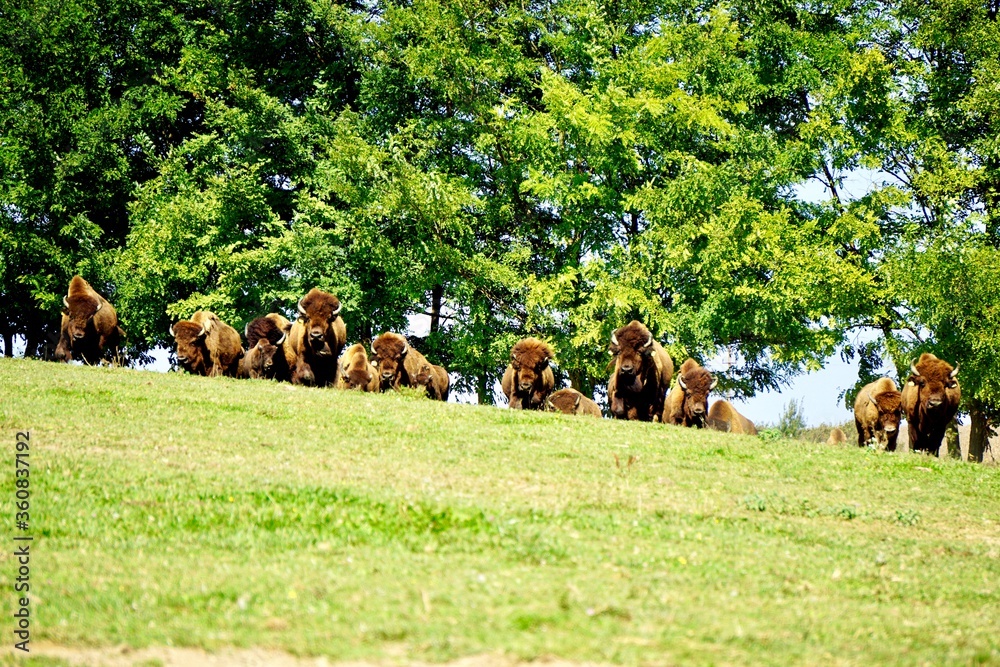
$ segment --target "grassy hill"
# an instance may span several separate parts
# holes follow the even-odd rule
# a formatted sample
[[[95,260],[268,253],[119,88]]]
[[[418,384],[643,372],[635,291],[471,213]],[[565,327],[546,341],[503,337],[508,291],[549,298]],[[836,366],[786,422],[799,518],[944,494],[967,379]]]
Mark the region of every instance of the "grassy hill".
[[[15,430],[31,430],[34,639],[69,645],[263,646],[342,659],[402,658],[436,661],[494,650],[525,659],[554,655],[572,660],[632,664],[1000,664],[1000,469],[909,454],[893,455],[847,447],[759,439],[646,424],[612,422],[451,404],[398,395],[365,395],[276,384],[0,359],[0,422],[7,463],[2,492],[11,529]],[[4,610],[15,607],[10,585],[3,585]],[[3,572],[14,571],[9,549],[4,548]]]

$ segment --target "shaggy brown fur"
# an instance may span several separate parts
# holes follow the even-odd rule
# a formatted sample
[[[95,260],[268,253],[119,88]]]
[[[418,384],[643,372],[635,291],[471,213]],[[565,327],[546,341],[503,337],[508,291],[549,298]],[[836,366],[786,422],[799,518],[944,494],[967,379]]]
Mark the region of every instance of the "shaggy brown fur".
[[[826,443],[831,445],[842,444],[846,442],[846,435],[842,429],[838,427],[834,427],[831,431]]]
[[[112,305],[92,288],[80,275],[71,278],[67,295],[63,300],[63,310],[59,341],[53,356],[57,360],[68,361],[79,358],[89,364],[99,363],[103,357],[105,350],[110,351],[113,360],[117,355],[120,343],[125,334],[119,325],[116,311]]]
[[[247,351],[241,364],[240,377],[275,379],[279,381],[290,381],[291,374],[283,347],[293,325],[283,315],[273,313],[255,319],[246,325]]]
[[[673,373],[673,362],[659,342],[655,341],[647,328],[640,322],[634,320],[613,333],[609,349],[614,358],[615,368],[608,384],[608,393],[612,416],[619,419],[658,421],[662,419],[666,393]]]
[[[377,392],[379,387],[376,369],[369,360],[363,344],[357,343],[348,348],[340,359],[338,376],[335,386],[341,389],[356,389],[366,392]]]
[[[432,399],[436,400],[447,401],[450,388],[450,378],[446,370],[441,366],[428,363],[421,366],[415,378],[415,384],[426,387],[426,395]]]
[[[190,320],[183,320],[171,326],[171,334],[175,339],[177,347],[177,362],[190,373],[205,376],[224,375],[234,377],[238,375],[240,360],[244,354],[239,333],[232,327],[224,323],[211,311],[197,311]]]
[[[346,343],[346,326],[339,314],[342,305],[336,296],[314,288],[298,302],[299,319],[294,323],[284,346],[286,360],[290,369],[293,383],[328,387],[336,382],[337,360]]]
[[[521,340],[512,347],[509,363],[502,378],[501,386],[511,409],[530,409],[541,410],[545,408],[545,399],[554,389],[554,375],[549,365],[554,356],[552,348],[546,343],[536,338],[530,337]]]
[[[409,387],[417,387],[416,378],[423,366],[429,364],[426,358],[418,351],[412,348],[403,336],[393,333],[383,333],[372,342],[372,350],[378,371],[381,392],[391,389],[397,389],[402,386]]]
[[[689,358],[682,364],[677,377],[677,381],[667,396],[662,422],[688,427],[694,426],[703,428],[708,408],[708,394],[717,385],[717,380],[694,360]]]
[[[564,388],[550,394],[546,401],[546,410],[552,412],[559,412],[572,415],[583,415],[602,418],[602,413],[599,407],[595,402],[578,391],[571,388]]]
[[[901,398],[903,410],[908,421],[909,443],[911,450],[918,451],[938,452],[946,429],[958,410],[961,396],[961,390],[956,377],[959,369],[929,353],[924,353],[915,364],[911,364],[910,376],[903,388]]]
[[[738,434],[757,435],[757,429],[751,421],[742,415],[726,400],[717,400],[711,405],[706,422],[707,426],[716,430]]]
[[[878,445],[888,451],[895,451],[901,417],[901,395],[891,378],[882,378],[864,386],[857,395],[854,407],[856,428],[858,433],[858,445],[862,448],[874,439]]]

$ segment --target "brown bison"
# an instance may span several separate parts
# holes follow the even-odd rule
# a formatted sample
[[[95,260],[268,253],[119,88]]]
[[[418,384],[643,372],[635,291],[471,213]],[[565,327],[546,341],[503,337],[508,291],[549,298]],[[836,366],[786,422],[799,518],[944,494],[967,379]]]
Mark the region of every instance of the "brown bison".
[[[682,365],[679,370],[676,383],[667,396],[662,421],[666,423],[688,427],[695,426],[699,428],[704,427],[708,405],[708,393],[716,387],[718,381],[704,368],[695,361],[689,358]]]
[[[366,392],[377,392],[379,388],[379,383],[374,362],[370,362],[363,344],[357,343],[348,348],[340,359],[338,375],[335,386],[340,389],[356,389]]]
[[[441,366],[427,363],[422,365],[415,377],[416,385],[425,387],[427,396],[435,400],[447,401],[450,388],[450,378],[446,370]]]
[[[272,313],[255,319],[247,324],[244,331],[247,341],[247,350],[242,361],[240,375],[254,379],[263,378],[289,382],[291,375],[283,347],[292,325],[283,315]]]
[[[834,427],[831,431],[826,443],[827,444],[835,445],[842,444],[846,442],[846,435],[844,431],[838,427]]]
[[[614,358],[614,371],[609,380],[608,391],[611,413],[614,418],[647,421],[659,421],[662,417],[666,394],[673,372],[673,362],[667,353],[643,324],[635,320],[613,332],[609,349]]]
[[[176,354],[178,363],[188,372],[196,375],[211,376],[223,375],[235,377],[239,374],[240,361],[244,354],[239,333],[232,327],[224,323],[211,311],[197,311],[190,320],[181,320],[170,327],[170,335],[174,337],[177,347]]]
[[[903,389],[901,397],[902,407],[908,421],[909,445],[913,451],[937,452],[941,444],[946,428],[957,412],[962,392],[957,381],[958,367],[954,367],[930,353],[923,353],[916,363],[911,363],[910,376]]]
[[[346,343],[346,325],[340,316],[341,304],[336,296],[314,288],[299,301],[297,306],[300,317],[293,325],[284,346],[285,355],[293,383],[320,386],[333,385],[337,378],[337,360]]]
[[[100,362],[106,349],[113,357],[117,356],[119,344],[124,337],[124,333],[119,324],[115,308],[99,294],[81,277],[77,275],[71,279],[67,294],[64,298],[59,341],[53,355],[56,360],[67,361],[78,359],[90,364],[95,364]]]
[[[510,354],[510,361],[502,377],[501,386],[511,409],[530,409],[541,410],[545,408],[545,399],[554,389],[554,375],[549,363],[555,357],[552,349],[548,344],[536,338],[528,337],[517,342],[513,347]]]
[[[546,410],[552,412],[560,412],[564,414],[583,415],[602,418],[602,413],[598,405],[592,400],[577,390],[570,388],[566,388],[553,392],[546,400]]]
[[[874,439],[888,451],[895,451],[901,418],[901,395],[895,383],[890,378],[882,378],[864,386],[857,395],[854,406],[855,422],[858,434],[858,445],[864,447]]]
[[[751,421],[742,415],[726,400],[716,400],[711,406],[706,421],[708,427],[716,430],[738,434],[757,435],[757,429]]]
[[[411,347],[403,336],[393,333],[383,333],[372,342],[372,351],[379,376],[380,390],[385,391],[402,387],[418,387],[416,379],[423,367],[430,364],[421,353]]]

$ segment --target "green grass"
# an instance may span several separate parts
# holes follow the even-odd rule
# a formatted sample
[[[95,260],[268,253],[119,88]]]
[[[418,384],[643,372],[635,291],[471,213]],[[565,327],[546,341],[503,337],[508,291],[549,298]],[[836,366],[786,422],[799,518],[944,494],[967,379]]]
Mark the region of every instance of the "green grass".
[[[393,656],[435,661],[496,650],[524,660],[545,656],[626,664],[1000,664],[1000,469],[958,462],[791,441],[771,441],[657,425],[603,421],[434,402],[408,396],[347,393],[250,382],[2,359],[0,366],[0,434],[8,441],[2,498],[12,498],[14,431],[32,430],[34,639],[69,645],[259,646],[347,660]],[[13,594],[4,583],[3,609],[13,609]]]

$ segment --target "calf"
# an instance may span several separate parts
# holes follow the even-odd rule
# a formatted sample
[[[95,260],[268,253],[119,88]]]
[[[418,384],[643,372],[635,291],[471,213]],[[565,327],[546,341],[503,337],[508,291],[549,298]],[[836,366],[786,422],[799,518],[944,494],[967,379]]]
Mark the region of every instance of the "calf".
[[[255,319],[247,324],[244,331],[247,341],[247,349],[241,365],[241,376],[255,379],[262,378],[284,381],[291,381],[291,373],[283,346],[293,325],[283,316],[275,312]]]
[[[345,351],[339,363],[339,370],[335,386],[340,389],[355,389],[367,392],[378,392],[379,384],[374,362],[369,362],[364,346],[358,343],[353,345]]]
[[[887,451],[895,451],[902,411],[901,395],[891,378],[882,378],[864,386],[857,395],[854,407],[856,428],[858,433],[858,446],[863,447],[874,440]]]
[[[450,378],[446,370],[442,366],[426,363],[419,370],[415,378],[416,385],[425,386],[427,396],[435,400],[447,401],[450,388]]]

